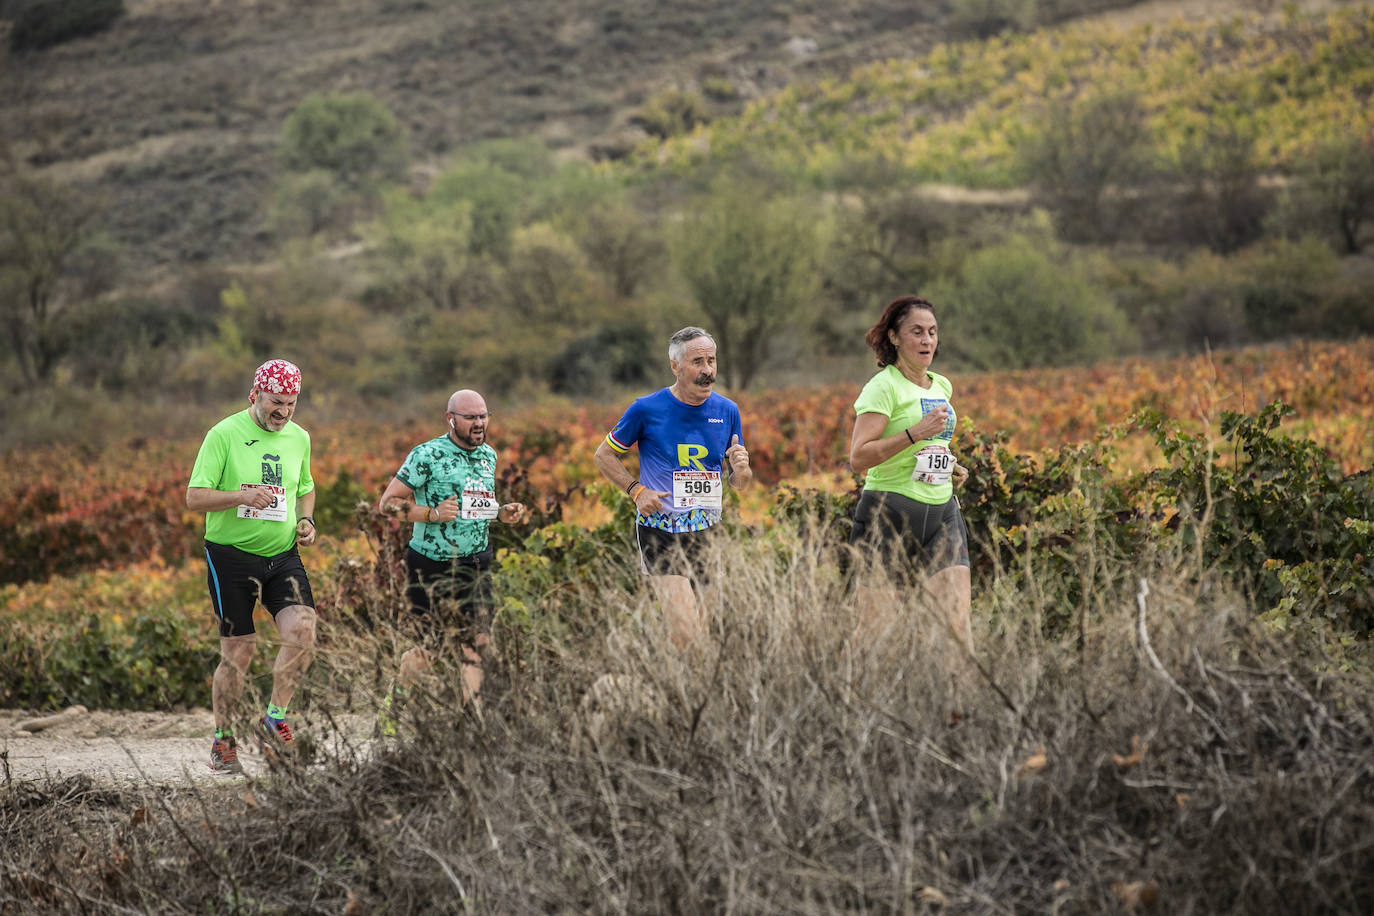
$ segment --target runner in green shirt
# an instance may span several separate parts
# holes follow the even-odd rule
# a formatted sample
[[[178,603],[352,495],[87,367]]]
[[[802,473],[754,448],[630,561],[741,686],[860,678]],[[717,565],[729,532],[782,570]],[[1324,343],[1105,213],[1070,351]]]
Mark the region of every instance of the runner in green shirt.
[[[867,332],[866,341],[876,354],[880,371],[867,383],[854,405],[856,413],[849,458],[854,471],[867,474],[857,510],[849,543],[871,549],[886,568],[886,582],[917,585],[943,615],[954,636],[971,652],[971,587],[967,528],[954,490],[967,479],[968,471],[957,463],[950,449],[956,422],[950,380],[929,370],[938,349],[938,330],[933,304],[917,296],[901,296],[888,304],[878,322]],[[899,604],[894,590],[860,587],[860,615],[867,619]]]
[[[446,434],[414,447],[378,501],[378,511],[414,525],[406,556],[407,592],[411,616],[420,644],[406,652],[400,661],[395,688],[384,701],[380,724],[383,734],[394,734],[398,706],[420,675],[432,666],[432,654],[449,622],[455,623],[462,654],[461,669],[466,693],[474,708],[480,710],[480,692],[483,680],[482,653],[489,642],[491,617],[494,607],[491,585],[492,552],[488,544],[488,528],[492,520],[514,525],[525,519],[526,507],[520,503],[499,504],[495,490],[496,451],[486,442],[490,414],[480,393],[467,389],[454,392],[446,403]]]
[[[301,372],[294,364],[276,358],[256,370],[247,409],[222,420],[208,431],[193,467],[187,491],[187,507],[207,514],[205,546],[209,595],[219,624],[221,658],[212,681],[212,703],[216,728],[211,750],[211,770],[223,773],[242,773],[232,722],[257,641],[252,616],[259,599],[273,617],[282,644],[274,663],[271,699],[264,716],[254,724],[251,736],[269,758],[291,751],[293,736],[284,714],[310,660],[315,642],[316,615],[309,581],[296,547],[314,544],[317,534],[312,515],[315,498],[308,433],[292,421],[300,390]]]

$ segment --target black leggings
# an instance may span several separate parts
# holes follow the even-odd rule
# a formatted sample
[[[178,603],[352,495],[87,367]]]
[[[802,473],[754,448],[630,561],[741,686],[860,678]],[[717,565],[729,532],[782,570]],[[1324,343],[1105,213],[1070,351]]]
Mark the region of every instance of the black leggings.
[[[969,566],[968,533],[957,499],[953,496],[943,504],[928,504],[891,492],[865,490],[860,497],[849,542],[855,547],[874,548],[893,573],[909,565],[931,572],[955,566]]]

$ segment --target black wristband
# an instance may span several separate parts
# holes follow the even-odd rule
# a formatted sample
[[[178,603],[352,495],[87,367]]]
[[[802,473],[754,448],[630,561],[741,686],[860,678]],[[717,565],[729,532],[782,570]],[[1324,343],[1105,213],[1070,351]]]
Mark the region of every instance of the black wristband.
[[[904,429],[904,431],[910,443],[914,445],[915,441],[910,432],[910,428]]]
[[[637,477],[636,479],[634,479],[626,486],[625,491],[628,496],[635,486],[641,482]]]
[[[312,516],[303,516],[297,521],[308,521],[313,527],[317,528],[315,521]]]

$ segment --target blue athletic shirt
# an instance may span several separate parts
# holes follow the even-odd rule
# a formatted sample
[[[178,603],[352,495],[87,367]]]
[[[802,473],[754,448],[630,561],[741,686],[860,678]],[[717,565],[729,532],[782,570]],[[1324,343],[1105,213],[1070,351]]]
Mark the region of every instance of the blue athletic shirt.
[[[738,405],[713,391],[701,405],[689,405],[676,398],[668,387],[635,400],[606,437],[607,444],[618,453],[626,453],[632,446],[639,445],[639,481],[650,489],[671,494],[673,490],[673,472],[679,470],[719,471],[726,480],[725,453],[733,436],[738,435],[743,445],[742,429]],[[711,527],[720,520],[721,514],[718,509],[698,507],[674,509],[670,497],[662,499],[665,509],[652,515],[637,514],[637,524],[674,533],[698,531]]]

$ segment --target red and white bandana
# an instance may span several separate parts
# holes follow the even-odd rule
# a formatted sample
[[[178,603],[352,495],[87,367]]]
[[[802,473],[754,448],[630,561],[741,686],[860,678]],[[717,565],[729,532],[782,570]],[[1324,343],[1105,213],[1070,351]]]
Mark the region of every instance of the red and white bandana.
[[[256,370],[253,383],[257,389],[275,394],[298,395],[301,389],[301,372],[297,366],[290,362],[280,359],[273,359],[265,363]]]

